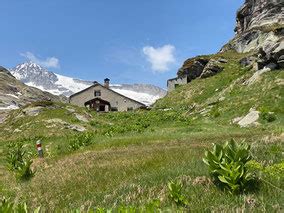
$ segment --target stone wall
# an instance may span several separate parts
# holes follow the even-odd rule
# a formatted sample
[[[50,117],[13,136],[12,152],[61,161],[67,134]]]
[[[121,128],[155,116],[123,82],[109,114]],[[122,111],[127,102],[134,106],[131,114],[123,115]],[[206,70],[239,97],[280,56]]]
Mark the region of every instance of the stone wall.
[[[69,102],[74,105],[81,106],[79,107],[84,107],[86,102],[95,98],[100,98],[106,101],[110,102],[111,107],[115,107],[120,111],[127,111],[129,107],[130,108],[137,109],[141,107],[144,107],[144,105],[140,103],[123,96],[111,90],[106,88],[99,84],[89,87],[89,88],[82,92],[77,93],[70,97]],[[101,91],[101,96],[97,97],[95,97],[94,93],[97,89]]]
[[[173,91],[176,87],[178,85],[183,85],[188,83],[187,76],[182,76],[184,77],[179,77],[171,79],[170,78],[167,82],[167,86],[168,92]]]

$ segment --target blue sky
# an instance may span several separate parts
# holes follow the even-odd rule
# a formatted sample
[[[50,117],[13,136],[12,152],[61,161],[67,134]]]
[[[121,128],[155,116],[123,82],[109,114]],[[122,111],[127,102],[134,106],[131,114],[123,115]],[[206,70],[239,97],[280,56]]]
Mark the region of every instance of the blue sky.
[[[39,63],[50,70],[60,74],[87,80],[95,80],[102,81],[105,77],[109,77],[112,83],[149,83],[165,88],[167,79],[175,76],[178,69],[187,58],[197,55],[213,53],[217,52],[228,40],[234,36],[235,18],[236,11],[242,4],[243,0],[149,0],[52,0],[45,1],[30,0],[2,0],[0,18],[1,33],[0,40],[0,65],[10,68],[29,59]]]

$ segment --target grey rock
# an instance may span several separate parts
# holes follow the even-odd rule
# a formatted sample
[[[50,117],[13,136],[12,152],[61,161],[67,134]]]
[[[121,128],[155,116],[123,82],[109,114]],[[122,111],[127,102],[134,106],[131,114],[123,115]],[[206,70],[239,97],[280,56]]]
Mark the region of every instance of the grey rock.
[[[237,20],[235,32],[239,34],[249,30],[267,26],[270,25],[279,24],[284,22],[284,16],[283,12],[284,2],[281,0],[246,0],[243,6],[238,10],[237,15]]]
[[[277,62],[280,67],[283,68],[284,68],[284,55],[283,55],[281,56],[280,56]]]
[[[68,128],[79,132],[83,132],[86,131],[86,128],[82,126],[78,125],[69,125]]]
[[[267,68],[271,70],[275,70],[278,66],[278,64],[274,63],[270,63],[266,65],[265,68]]]
[[[247,52],[257,50],[261,47],[266,51],[276,44],[281,42],[283,38],[284,32],[284,0],[246,0],[243,6],[239,9],[237,13],[236,26],[235,30],[236,34],[235,38],[223,47],[221,51],[231,50],[231,49],[235,50],[239,52]]]
[[[242,84],[245,85],[251,85],[258,81],[263,73],[265,73],[271,71],[271,69],[267,67],[265,67],[262,69],[257,71],[247,80]]]
[[[259,118],[259,112],[253,109],[251,109],[249,113],[239,121],[238,120],[238,125],[241,127],[246,127],[254,125],[257,125],[257,123],[256,123]]]
[[[67,107],[66,110],[72,113],[74,113],[76,110],[73,108]]]
[[[50,123],[49,128],[51,128],[55,127],[55,124],[63,125],[66,128],[77,131],[82,132],[86,131],[86,128],[84,127],[83,126],[70,124],[62,120],[62,119],[61,119],[56,118],[52,119],[46,121],[49,125]]]
[[[80,115],[82,114],[75,113],[75,116],[79,121],[84,122],[89,122],[89,119],[84,115]]]
[[[219,58],[218,61],[218,62],[223,63],[228,63],[228,60],[227,60],[223,58]]]
[[[67,124],[69,124],[61,119],[55,118],[54,119],[50,119],[46,121],[46,122],[50,124],[54,123],[66,125]]]
[[[213,59],[211,59],[207,64],[202,72],[200,76],[200,78],[205,78],[215,75],[223,70],[223,68],[220,64],[220,62]]]
[[[192,58],[194,59],[190,59],[186,60],[182,68],[177,72],[178,77],[185,76],[189,77],[188,78],[188,81],[190,81],[199,77],[203,71],[206,65],[209,61],[208,59],[200,58]]]
[[[243,117],[237,117],[233,119],[232,118],[232,123],[235,124],[237,124],[241,119],[242,121]]]
[[[253,66],[254,62],[255,64],[257,60],[257,57],[255,56],[250,56],[242,58],[239,62],[242,66],[247,66],[245,67],[252,66]]]
[[[24,114],[28,115],[29,116],[37,116],[44,108],[45,107],[38,106],[36,107],[29,107],[25,108],[22,110]]]

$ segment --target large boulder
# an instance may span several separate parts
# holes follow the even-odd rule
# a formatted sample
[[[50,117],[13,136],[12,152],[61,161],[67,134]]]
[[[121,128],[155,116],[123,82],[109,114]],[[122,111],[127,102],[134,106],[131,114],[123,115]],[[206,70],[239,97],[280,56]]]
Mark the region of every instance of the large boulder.
[[[280,68],[284,68],[284,41],[282,41],[282,42],[274,44],[274,45],[264,49],[265,48],[260,48],[257,53],[250,56],[248,56],[240,60],[240,63],[245,66],[251,66],[256,70],[260,70],[266,67],[268,67],[272,70]]]
[[[182,68],[179,69],[178,74],[177,72],[178,77],[185,76],[187,76],[189,81],[190,81],[199,77],[202,73],[206,65],[209,61],[208,59],[202,58],[192,58],[194,59],[189,59],[185,61]]]
[[[233,123],[237,123],[240,127],[246,127],[258,125],[257,121],[259,118],[259,112],[254,109],[250,109],[250,111],[246,116],[242,117],[240,117],[233,119]]]
[[[280,56],[277,62],[280,68],[284,68],[284,55]]]
[[[248,56],[241,59],[239,62],[242,66],[246,66],[247,67],[252,66],[256,63],[257,59],[257,56],[253,55],[252,56]]]
[[[204,68],[204,69],[201,74],[200,77],[201,78],[205,78],[215,75],[220,72],[224,69],[222,65],[221,66],[221,62],[214,59],[211,59]]]

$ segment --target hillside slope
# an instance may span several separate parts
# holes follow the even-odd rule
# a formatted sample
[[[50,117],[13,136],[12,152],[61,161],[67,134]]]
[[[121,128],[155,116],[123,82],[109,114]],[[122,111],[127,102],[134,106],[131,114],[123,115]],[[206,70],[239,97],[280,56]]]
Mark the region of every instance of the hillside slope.
[[[17,109],[20,107],[35,101],[42,101],[49,100],[57,102],[62,101],[59,97],[32,87],[30,87],[17,80],[8,70],[2,67],[0,67],[0,124],[4,118],[4,114],[6,114],[6,111]]]
[[[170,180],[181,181],[184,185],[183,194],[190,199],[190,207],[192,211],[202,211],[206,209],[218,212],[236,210],[257,212],[260,208],[270,212],[279,211],[284,208],[283,185],[284,178],[281,168],[283,167],[284,137],[283,86],[284,74],[283,70],[272,71],[264,74],[251,84],[246,83],[254,75],[254,71],[239,65],[239,59],[245,56],[232,51],[216,55],[203,56],[216,58],[222,56],[228,60],[223,71],[212,77],[204,79],[196,79],[187,85],[181,86],[157,102],[153,110],[127,113],[115,113],[99,114],[85,109],[67,105],[50,103],[40,108],[36,113],[28,115],[26,111],[32,111],[36,104],[11,112],[5,123],[0,124],[0,154],[8,151],[6,140],[16,143],[20,141],[25,144],[25,149],[33,153],[33,170],[37,172],[32,179],[24,184],[19,183],[12,172],[6,169],[4,156],[0,157],[0,192],[17,200],[25,201],[34,209],[38,203],[47,210],[80,208],[86,210],[93,206],[106,207],[110,208],[119,205],[139,206],[144,205],[156,199],[160,200],[162,209],[176,209],[169,198],[167,184]],[[263,169],[263,178],[276,187],[261,181],[256,193],[232,195],[220,190],[210,181],[207,168],[202,160],[205,151],[213,143],[223,143],[233,138],[238,142],[244,140],[252,146],[253,162]],[[245,116],[252,108],[261,111],[265,109],[275,114],[276,120],[270,121],[261,116],[253,125],[242,128],[232,122],[236,117]],[[43,142],[45,160],[37,159],[34,144],[40,138]],[[253,199],[256,205],[248,204]]]
[[[247,55],[234,52],[227,52],[214,55],[200,57],[215,58],[223,57],[228,60],[228,63],[224,65],[224,70],[216,75],[212,77],[204,79],[196,79],[186,85],[182,85],[162,99],[157,102],[155,106],[156,109],[165,109],[169,108],[174,109],[184,109],[189,114],[196,115],[197,117],[213,119],[224,124],[229,124],[234,118],[246,115],[252,107],[253,108],[260,111],[264,109],[274,112],[279,119],[277,123],[283,125],[284,88],[284,73],[281,69],[268,72],[262,75],[260,75],[255,79],[255,70],[249,68],[241,65],[239,61]],[[249,83],[251,78],[255,80],[251,83]]]
[[[10,112],[5,122],[0,124],[0,194],[17,202],[27,202],[28,206],[34,209],[40,205],[44,211],[50,212],[75,210],[79,212],[101,207],[111,209],[115,212],[127,208],[130,213],[135,207],[157,205],[162,212],[282,212],[284,208],[284,98],[284,70],[277,61],[273,69],[266,67],[256,70],[252,64],[257,62],[257,49],[251,52],[237,51],[232,49],[217,54],[201,56],[186,60],[179,72],[186,70],[198,59],[226,60],[221,70],[206,78],[196,77],[189,83],[178,87],[156,103],[153,109],[146,111],[99,113],[62,103],[46,102],[37,102]],[[239,194],[231,193],[221,188],[212,180],[207,167],[203,161],[205,151],[212,148],[212,143],[222,144],[233,139],[238,143],[244,142],[251,146],[251,158],[247,168],[255,178],[249,189]],[[33,162],[31,166],[34,176],[25,181],[19,181],[16,174],[7,167],[7,157],[18,143],[23,143],[23,150],[29,153]],[[181,190],[177,189],[179,198],[188,201],[188,206],[185,207],[173,201],[168,185],[171,180],[182,184]],[[35,144],[38,139],[42,140],[44,159],[38,158]],[[256,57],[253,63],[242,63],[251,57]],[[247,0],[245,5],[252,2],[261,2]],[[100,212],[108,212],[105,208]],[[230,174],[234,174],[229,167]]]

